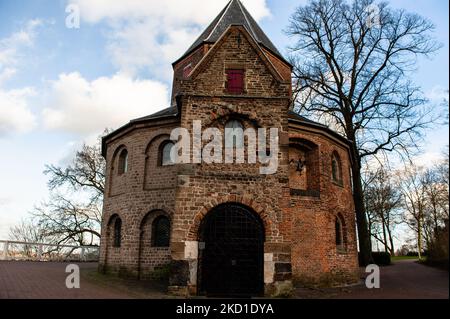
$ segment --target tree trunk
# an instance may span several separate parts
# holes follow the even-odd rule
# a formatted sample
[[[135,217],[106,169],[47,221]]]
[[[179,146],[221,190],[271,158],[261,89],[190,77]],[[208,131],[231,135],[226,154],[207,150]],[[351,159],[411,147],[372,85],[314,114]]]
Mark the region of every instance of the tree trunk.
[[[390,250],[391,256],[395,256],[395,251],[393,239],[392,233],[389,227],[387,227],[387,229],[390,245]]]
[[[371,252],[371,243],[370,234],[368,230],[367,216],[365,211],[364,198],[361,176],[361,162],[355,142],[354,133],[346,134],[352,142],[352,155],[353,163],[352,167],[353,191],[353,195],[355,207],[357,227],[358,232],[359,246],[361,266],[366,266],[373,263]]]
[[[422,246],[422,226],[420,214],[419,212],[419,217],[417,221],[418,223],[418,230],[417,228],[418,234],[418,255],[420,261],[422,258],[422,252],[421,254]]]
[[[385,252],[389,252],[388,243],[386,231],[386,222],[383,214],[385,213],[383,211],[381,214],[382,227],[383,235],[383,241],[384,239],[383,245],[384,243],[384,248]]]

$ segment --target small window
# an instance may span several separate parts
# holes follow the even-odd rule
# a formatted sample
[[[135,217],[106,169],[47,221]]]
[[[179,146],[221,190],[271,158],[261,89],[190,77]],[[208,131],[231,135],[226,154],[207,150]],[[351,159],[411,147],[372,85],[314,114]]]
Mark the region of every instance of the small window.
[[[339,219],[340,218],[336,218],[335,225],[336,243],[337,246],[341,246],[343,244],[342,231],[342,225]]]
[[[174,159],[172,159],[171,153],[173,146],[174,148],[174,143],[170,142],[165,142],[167,143],[164,143],[161,149],[161,158],[160,165],[163,166],[167,166],[174,165],[175,163]]]
[[[331,165],[332,173],[332,177],[333,181],[337,183],[342,184],[342,175],[341,162],[339,156],[335,151],[332,156],[332,161]]]
[[[119,175],[126,173],[127,173],[128,169],[128,153],[126,149],[125,149],[123,150],[122,150],[119,156],[119,165],[118,171]]]
[[[120,247],[121,245],[121,232],[122,224],[121,219],[117,217],[115,220],[114,225],[114,247]]]
[[[346,232],[344,223],[342,217],[338,215],[335,220],[335,241],[338,251],[345,251],[346,247]]]
[[[228,70],[226,71],[227,77],[226,88],[228,93],[233,94],[243,94],[244,92],[244,70],[240,70],[234,69],[232,70]]]
[[[225,142],[228,141],[233,141],[233,145],[237,148],[243,148],[244,146],[244,133],[243,135],[244,128],[240,121],[236,120],[231,120],[226,123],[225,128]],[[224,144],[227,145],[227,143]]]
[[[152,228],[152,246],[155,247],[169,247],[170,243],[170,223],[169,219],[165,216],[159,216],[153,221]]]

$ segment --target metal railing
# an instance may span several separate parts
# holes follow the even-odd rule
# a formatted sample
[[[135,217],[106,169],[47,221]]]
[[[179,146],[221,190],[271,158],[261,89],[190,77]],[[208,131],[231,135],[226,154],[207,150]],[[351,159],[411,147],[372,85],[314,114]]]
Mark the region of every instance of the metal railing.
[[[99,246],[86,246],[64,245],[40,243],[25,242],[6,240],[0,240],[0,260],[9,260],[44,261],[78,261],[89,262],[98,261],[99,257]]]

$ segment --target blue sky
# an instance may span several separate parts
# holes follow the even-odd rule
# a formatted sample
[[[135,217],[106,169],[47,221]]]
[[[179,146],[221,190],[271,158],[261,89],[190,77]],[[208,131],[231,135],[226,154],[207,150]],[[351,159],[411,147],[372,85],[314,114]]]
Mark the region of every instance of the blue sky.
[[[226,4],[228,0],[167,0],[163,2],[156,0],[102,1],[97,0],[0,0],[0,147],[2,154],[0,158],[0,238],[7,238],[8,228],[25,216],[33,207],[47,196],[46,179],[42,172],[46,163],[64,164],[83,141],[94,142],[97,135],[106,127],[116,128],[134,118],[155,112],[168,105],[171,80],[171,63],[182,55],[203,29]],[[448,1],[439,0],[392,0],[392,6],[419,13],[436,23],[436,37],[444,46],[432,59],[420,59],[413,79],[433,101],[437,102],[448,95],[449,43]],[[286,53],[290,40],[283,32],[294,9],[305,0],[242,0],[281,52]],[[438,157],[444,146],[448,144],[448,128],[443,127],[429,131],[419,160],[426,163]],[[71,29],[66,27],[66,6],[74,2],[81,10],[81,28]]]

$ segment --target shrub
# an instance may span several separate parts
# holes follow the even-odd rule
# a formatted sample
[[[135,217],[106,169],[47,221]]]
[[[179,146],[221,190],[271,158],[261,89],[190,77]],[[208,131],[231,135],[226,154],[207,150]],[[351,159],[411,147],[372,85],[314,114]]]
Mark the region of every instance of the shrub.
[[[169,279],[170,271],[170,265],[163,265],[165,266],[156,267],[150,276],[153,280],[166,281]]]
[[[418,252],[416,251],[411,251],[407,253],[406,256],[413,257],[418,257]],[[422,257],[423,255],[423,257],[428,255],[428,251],[426,249],[421,255]]]
[[[376,264],[380,266],[386,265],[390,265],[391,263],[391,256],[389,253],[385,252],[372,252],[372,256],[375,264]]]
[[[374,264],[381,265],[390,265],[391,263],[391,256],[389,253],[385,252],[372,252],[372,256]],[[361,266],[363,265],[361,255],[358,251],[358,255],[359,265]]]

